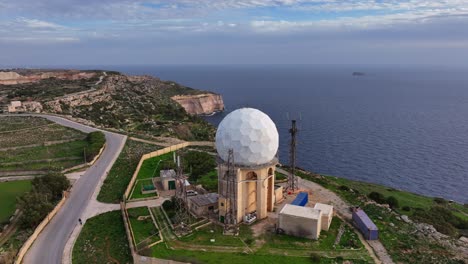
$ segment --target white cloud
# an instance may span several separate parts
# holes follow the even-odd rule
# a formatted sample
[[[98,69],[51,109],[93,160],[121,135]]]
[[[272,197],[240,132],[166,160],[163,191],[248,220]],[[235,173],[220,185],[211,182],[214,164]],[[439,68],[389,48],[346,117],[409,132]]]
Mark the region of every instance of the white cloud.
[[[21,24],[22,24],[26,27],[34,29],[53,29],[51,30],[65,29],[65,27],[57,24],[45,21],[35,19],[19,18],[16,21]]]

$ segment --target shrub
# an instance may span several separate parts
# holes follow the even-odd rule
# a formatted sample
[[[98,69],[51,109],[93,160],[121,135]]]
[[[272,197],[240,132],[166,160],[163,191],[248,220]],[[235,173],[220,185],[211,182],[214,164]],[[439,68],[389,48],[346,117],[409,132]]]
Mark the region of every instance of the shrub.
[[[69,181],[64,174],[57,172],[52,172],[42,177],[38,177],[34,178],[32,182],[33,190],[36,192],[45,194],[49,197],[49,201],[57,200],[61,199],[63,191],[67,190],[71,186]]]
[[[254,241],[252,238],[247,238],[245,241],[246,244],[248,245],[252,245]]]
[[[190,176],[190,180],[197,181],[199,177],[211,171],[216,167],[216,163],[214,157],[208,153],[196,151],[190,151],[184,155],[184,166],[186,170],[191,172]]]
[[[175,209],[175,201],[174,196],[171,200],[167,200],[163,202],[162,206],[164,209],[165,210],[171,210]]]
[[[387,204],[393,209],[393,208],[397,208],[399,207],[399,203],[397,199],[393,196],[389,196],[386,200]]]
[[[403,205],[402,210],[406,211],[410,211],[412,209],[408,206],[404,206]]]
[[[20,218],[20,222],[23,227],[28,228],[33,228],[39,224],[44,218],[55,206],[50,202],[47,194],[33,191],[30,191],[18,199],[18,207],[22,209],[22,214]]]
[[[447,235],[453,236],[457,235],[457,231],[456,227],[462,229],[468,227],[468,221],[462,219],[456,216],[448,209],[442,206],[437,205],[432,207],[428,210],[415,210],[413,217],[417,220],[421,222],[427,223],[432,225],[440,232]]]
[[[86,159],[87,161],[91,161],[99,152],[105,143],[105,136],[103,132],[99,131],[94,131],[96,132],[92,132],[87,135],[86,140],[88,142],[88,146],[86,147],[85,152]]]
[[[435,197],[437,198],[434,198],[434,202],[438,204],[445,204],[448,202],[444,199],[439,197]]]
[[[316,253],[311,253],[310,255],[310,259],[312,263],[320,263],[321,259],[321,256]]]
[[[342,186],[339,186],[339,190],[345,191],[349,191],[350,189],[350,188],[344,185],[340,185]]]
[[[372,192],[367,196],[371,199],[380,204],[382,204],[386,202],[386,200],[383,194],[382,194],[378,192]]]

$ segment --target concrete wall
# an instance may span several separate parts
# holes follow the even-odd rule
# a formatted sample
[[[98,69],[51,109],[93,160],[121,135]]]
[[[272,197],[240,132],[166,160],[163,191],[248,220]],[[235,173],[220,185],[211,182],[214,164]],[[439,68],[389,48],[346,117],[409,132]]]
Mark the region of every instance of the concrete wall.
[[[327,231],[328,231],[331,224],[331,223],[333,216],[333,212],[330,212],[332,213],[325,215],[327,214],[322,214],[321,221],[321,229]]]
[[[319,238],[321,229],[321,218],[315,219],[306,218],[288,215],[286,214],[279,214],[278,223],[278,227],[282,229],[285,233],[285,234],[317,240]]]

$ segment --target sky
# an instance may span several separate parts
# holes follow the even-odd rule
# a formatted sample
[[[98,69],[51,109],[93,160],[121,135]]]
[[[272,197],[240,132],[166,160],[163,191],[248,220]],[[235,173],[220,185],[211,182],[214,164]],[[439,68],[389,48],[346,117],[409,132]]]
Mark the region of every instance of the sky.
[[[0,0],[0,66],[65,65],[132,65],[155,64],[380,64],[457,65],[468,66],[468,0],[435,1],[415,0],[398,1],[388,0],[356,0],[352,1],[320,0],[176,0],[169,1],[147,0]]]

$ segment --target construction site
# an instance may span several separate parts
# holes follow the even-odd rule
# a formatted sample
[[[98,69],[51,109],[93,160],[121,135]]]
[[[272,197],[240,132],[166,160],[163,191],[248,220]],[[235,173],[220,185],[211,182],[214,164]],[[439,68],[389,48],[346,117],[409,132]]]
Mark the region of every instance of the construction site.
[[[184,156],[191,148],[190,144],[181,144],[144,155],[125,194],[122,210],[130,246],[135,263],[158,263],[162,258],[185,262],[224,260],[239,263],[250,260],[268,261],[281,259],[285,261],[293,260],[297,263],[310,263],[310,258],[347,259],[362,263],[372,262],[372,251],[364,246],[362,236],[350,225],[337,216],[334,199],[321,190],[302,183],[295,174],[297,121],[291,121],[290,155],[287,170],[280,166],[277,156],[279,137],[275,124],[267,115],[257,109],[242,108],[227,115],[218,127],[215,146],[195,150],[207,152],[216,162],[217,192],[209,191],[201,184],[190,183],[191,171],[184,171]],[[155,206],[135,207],[136,202],[154,200]],[[146,168],[151,160],[153,167]],[[141,176],[143,170],[149,175]],[[343,206],[338,204],[339,209],[344,210]]]

